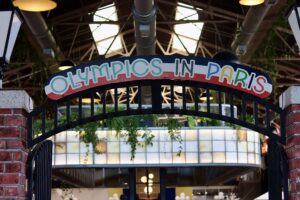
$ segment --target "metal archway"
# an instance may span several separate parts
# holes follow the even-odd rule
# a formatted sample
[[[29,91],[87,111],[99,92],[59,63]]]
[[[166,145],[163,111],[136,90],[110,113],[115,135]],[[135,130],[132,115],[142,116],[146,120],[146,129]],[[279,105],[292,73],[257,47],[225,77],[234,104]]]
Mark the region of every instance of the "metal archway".
[[[270,138],[269,153],[269,161],[270,165],[269,174],[269,185],[270,199],[274,200],[281,199],[281,188],[283,185],[285,192],[285,199],[288,199],[287,186],[287,181],[286,160],[283,154],[282,147],[285,143],[285,112],[279,107],[267,101],[261,99],[253,95],[227,88],[219,85],[191,81],[163,80],[148,80],[117,83],[89,89],[71,95],[55,101],[50,100],[42,106],[35,109],[28,115],[28,147],[31,148],[58,133],[89,122],[120,116],[150,114],[171,114],[188,115],[206,117],[242,126],[251,129],[267,136]],[[152,95],[151,100],[151,104],[145,104],[142,102],[143,86],[150,87]],[[134,109],[130,103],[129,89],[133,87],[137,88],[136,101],[137,105]],[[118,89],[122,89],[126,91],[125,101],[123,101],[124,109],[120,109],[118,102]],[[169,87],[169,103],[165,105],[161,94],[162,87]],[[222,96],[225,96],[228,101],[230,113],[229,115],[225,115],[222,110]],[[182,98],[179,106],[175,103],[175,87],[181,87]],[[90,110],[88,114],[83,112],[83,98],[90,98]],[[187,106],[189,102],[186,93],[187,88],[192,89],[193,104],[192,108]],[[109,90],[114,91],[112,98],[114,103],[108,108],[108,104],[106,101],[106,95]],[[271,123],[275,115],[280,125],[280,131],[275,133]],[[204,91],[206,94],[205,110],[201,109],[200,100],[200,91]],[[58,109],[62,106],[65,107],[65,119],[63,123],[60,120]],[[40,129],[40,131],[37,135],[34,125],[35,119],[41,119]],[[247,120],[247,105],[252,111],[252,121]],[[237,116],[234,113],[235,107],[239,107],[241,115]],[[77,118],[72,117],[71,112],[75,105]],[[100,106],[100,112],[96,112],[95,108]],[[216,98],[217,102],[212,102],[212,97]],[[96,103],[100,100],[101,104]]]

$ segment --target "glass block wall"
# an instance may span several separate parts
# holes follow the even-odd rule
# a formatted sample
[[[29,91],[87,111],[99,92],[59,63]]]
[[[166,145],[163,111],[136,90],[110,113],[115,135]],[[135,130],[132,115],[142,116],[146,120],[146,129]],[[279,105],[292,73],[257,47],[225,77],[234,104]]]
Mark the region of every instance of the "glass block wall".
[[[171,140],[166,129],[152,128],[151,133],[156,136],[153,140],[153,146],[138,146],[136,153],[135,158],[131,161],[130,145],[126,143],[126,139],[117,137],[114,131],[104,130],[97,130],[98,138],[102,140],[97,143],[96,150],[101,153],[95,153],[91,144],[87,145],[79,140],[79,133],[74,131],[66,131],[58,134],[50,139],[54,142],[53,155],[53,165],[57,167],[67,166],[90,165],[108,166],[121,165],[155,166],[168,165],[172,166],[181,165],[254,165],[260,166],[261,162],[261,158],[259,134],[253,131],[244,129],[236,130],[231,128],[217,127],[200,127],[198,128],[181,130],[182,144]],[[182,146],[182,151],[179,157],[178,152]],[[143,144],[143,139],[139,138],[140,143]]]

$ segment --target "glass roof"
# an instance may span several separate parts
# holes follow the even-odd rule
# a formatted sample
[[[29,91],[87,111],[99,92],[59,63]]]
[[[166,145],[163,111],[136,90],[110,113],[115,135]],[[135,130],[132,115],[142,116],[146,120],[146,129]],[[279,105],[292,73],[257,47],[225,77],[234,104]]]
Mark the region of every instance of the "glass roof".
[[[107,55],[111,54],[122,53],[123,49],[120,35],[118,35],[119,31],[120,30],[119,25],[111,24],[90,24],[90,29],[94,38],[95,42],[97,46],[98,54],[103,55],[107,53]],[[95,22],[112,21],[117,21],[118,19],[115,5],[113,4],[108,5],[100,8],[99,10],[94,13],[93,19]]]
[[[201,34],[204,23],[202,22],[198,22],[196,23],[195,23],[178,24],[174,26],[174,30],[176,34],[173,34],[173,39],[172,46],[173,50],[185,53],[187,53],[186,50],[190,53],[195,53],[197,47],[197,43]],[[181,3],[178,3],[178,5],[176,9],[175,20],[199,20],[199,15],[196,9],[189,5]]]

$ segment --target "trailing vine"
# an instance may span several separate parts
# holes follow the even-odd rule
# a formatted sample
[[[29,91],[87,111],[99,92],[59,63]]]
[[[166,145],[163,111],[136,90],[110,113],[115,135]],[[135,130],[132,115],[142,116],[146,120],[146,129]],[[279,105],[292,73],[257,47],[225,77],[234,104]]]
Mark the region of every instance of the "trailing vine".
[[[183,142],[181,135],[180,128],[181,130],[181,125],[177,119],[172,118],[168,118],[166,126],[167,126],[168,130],[168,132],[172,141],[176,141],[179,142],[179,150],[177,152],[177,156],[180,156],[182,152],[183,149],[182,144],[182,140]]]
[[[177,152],[177,156],[181,155],[183,148],[182,144],[183,140],[180,131],[183,123],[187,123],[188,127],[192,128],[198,125],[198,123],[202,123],[202,125],[220,125],[220,122],[217,120],[213,120],[208,118],[188,116],[183,120],[180,121],[179,119],[169,117],[169,118],[160,121],[158,115],[140,115],[138,116],[130,116],[116,117],[100,121],[91,122],[77,127],[73,129],[79,132],[79,139],[87,145],[88,152],[85,153],[88,154],[89,152],[89,145],[91,144],[95,153],[99,154],[103,153],[102,150],[97,148],[97,145],[101,142],[105,142],[106,138],[99,138],[96,132],[99,128],[107,128],[108,130],[112,130],[116,132],[117,137],[125,139],[126,143],[130,145],[131,153],[131,161],[135,158],[136,151],[138,146],[146,148],[148,145],[153,146],[153,140],[155,136],[151,132],[151,130],[147,127],[152,126],[166,127],[168,131],[169,136],[172,142],[179,142],[179,148]],[[36,136],[41,135],[41,120],[34,120],[33,128]],[[46,125],[46,130],[50,130],[53,126],[53,120],[46,120],[45,127]],[[63,113],[58,120],[59,125],[62,125],[66,123],[66,117]],[[71,113],[70,117],[70,121],[75,121],[79,118],[77,113]],[[142,138],[141,142],[138,138]]]

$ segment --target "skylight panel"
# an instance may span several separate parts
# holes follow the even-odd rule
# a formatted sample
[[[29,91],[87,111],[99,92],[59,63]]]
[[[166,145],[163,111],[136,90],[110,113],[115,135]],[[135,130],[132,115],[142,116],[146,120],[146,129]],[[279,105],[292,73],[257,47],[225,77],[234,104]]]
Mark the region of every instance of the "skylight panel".
[[[104,55],[105,53],[110,54],[118,52],[123,52],[123,49],[120,36],[117,36],[119,32],[120,28],[119,25],[111,24],[90,24],[90,29],[97,47],[98,52],[100,55]],[[118,19],[115,4],[114,6],[114,3],[107,6],[99,8],[99,10],[94,13],[93,19],[95,22],[100,21],[98,22],[107,21],[117,21]],[[107,51],[108,47],[109,49],[107,53]]]
[[[195,22],[197,23],[192,23],[180,24],[174,25],[174,30],[176,34],[173,35],[173,39],[172,48],[175,50],[186,53],[185,47],[187,49],[188,53],[193,53],[195,52],[197,47],[197,43],[200,37],[204,23],[200,22]],[[199,16],[196,10],[191,6],[186,4],[180,3],[178,3],[178,5],[176,9],[175,19],[178,20],[198,20]]]

